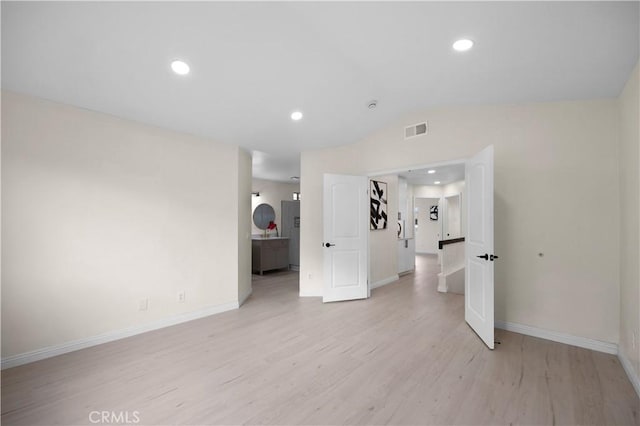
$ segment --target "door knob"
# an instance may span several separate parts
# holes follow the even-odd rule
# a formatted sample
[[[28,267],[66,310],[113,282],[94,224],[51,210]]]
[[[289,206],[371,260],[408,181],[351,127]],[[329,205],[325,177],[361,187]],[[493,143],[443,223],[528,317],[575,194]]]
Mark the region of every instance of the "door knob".
[[[481,256],[477,256],[477,257],[485,260],[489,260],[489,255],[485,253],[485,254]]]
[[[499,257],[495,255],[491,254],[493,255],[490,255],[490,259],[488,260],[493,261],[495,260],[493,259],[498,259]]]
[[[335,246],[335,244],[327,243],[326,242],[325,247],[328,248],[334,246]]]

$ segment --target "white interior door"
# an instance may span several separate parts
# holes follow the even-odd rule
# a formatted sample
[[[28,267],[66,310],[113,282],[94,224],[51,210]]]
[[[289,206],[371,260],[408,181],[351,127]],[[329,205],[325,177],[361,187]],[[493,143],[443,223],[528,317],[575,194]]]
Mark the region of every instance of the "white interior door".
[[[494,349],[494,258],[494,250],[493,171],[493,159],[494,153],[493,146],[489,146],[467,162],[465,167],[467,199],[467,223],[465,275],[465,320],[490,349]]]
[[[324,174],[324,202],[323,206],[324,234],[323,246],[324,254],[324,277],[323,302],[327,302],[360,299],[368,297],[367,273],[368,223],[368,211],[367,178],[363,176],[355,176]]]

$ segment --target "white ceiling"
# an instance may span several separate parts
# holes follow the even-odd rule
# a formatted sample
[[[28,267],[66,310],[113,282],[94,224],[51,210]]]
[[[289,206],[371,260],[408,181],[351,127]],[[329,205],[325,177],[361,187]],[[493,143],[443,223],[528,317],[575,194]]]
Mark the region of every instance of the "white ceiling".
[[[4,88],[238,145],[264,153],[257,156],[256,177],[286,180],[299,173],[300,151],[351,143],[416,109],[446,105],[529,102],[615,97],[619,94],[639,56],[639,2],[397,2],[134,2],[2,2],[2,84]],[[172,73],[168,64],[176,57],[189,62],[192,73],[183,78]],[[474,49],[464,54],[452,51],[451,42],[463,36],[476,42]],[[288,116],[296,108],[304,112],[304,119],[294,123]],[[376,110],[367,110],[367,102],[375,98],[380,102]]]
[[[465,180],[465,168],[464,164],[451,164],[451,165],[431,167],[427,169],[409,170],[405,172],[398,173],[397,175],[405,178],[409,184],[416,185],[439,185],[441,186]],[[434,169],[435,173],[431,174],[427,172]],[[435,184],[436,181],[440,182],[439,184]]]

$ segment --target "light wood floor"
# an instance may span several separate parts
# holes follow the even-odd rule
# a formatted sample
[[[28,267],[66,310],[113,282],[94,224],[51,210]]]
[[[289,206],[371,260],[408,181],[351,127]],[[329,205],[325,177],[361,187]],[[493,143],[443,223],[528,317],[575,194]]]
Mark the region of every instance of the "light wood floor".
[[[493,352],[487,349],[463,321],[463,296],[436,293],[436,266],[433,257],[419,256],[417,273],[402,277],[400,281],[375,290],[368,300],[323,305],[317,298],[299,298],[297,274],[287,272],[255,277],[253,294],[241,309],[3,371],[2,376],[2,425],[90,424],[90,411],[129,412],[130,420],[137,418],[145,425],[190,424],[413,424],[534,424],[538,425],[569,424],[639,424],[640,404],[616,357],[496,329],[496,338],[502,342]]]

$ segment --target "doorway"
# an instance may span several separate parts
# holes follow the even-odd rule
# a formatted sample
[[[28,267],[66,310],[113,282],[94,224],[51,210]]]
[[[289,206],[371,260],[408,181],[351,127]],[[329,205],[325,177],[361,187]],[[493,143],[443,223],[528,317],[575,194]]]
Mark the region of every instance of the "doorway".
[[[300,201],[299,198],[294,200],[281,200],[282,229],[281,236],[289,239],[289,269],[293,271],[299,271],[300,259]],[[296,196],[299,197],[299,192]]]
[[[324,228],[323,247],[326,247],[324,258],[324,271],[323,302],[338,301],[369,297],[361,292],[363,274],[358,271],[353,262],[344,262],[344,258],[356,259],[364,255],[368,266],[364,274],[367,278],[371,269],[372,245],[367,242],[363,248],[358,245],[349,250],[346,245],[355,238],[359,241],[369,240],[368,233],[362,231],[362,224],[366,224],[369,218],[364,215],[366,209],[361,202],[351,202],[367,193],[367,180],[375,184],[376,191],[371,193],[371,232],[387,229],[388,218],[398,214],[398,220],[402,219],[400,208],[418,195],[415,190],[403,200],[396,199],[402,191],[388,191],[385,198],[379,188],[387,188],[387,182],[373,180],[378,176],[388,176],[389,182],[394,179],[390,174],[395,173],[395,187],[400,188],[399,182],[407,182],[399,170],[395,172],[365,176],[325,175],[324,196]],[[451,209],[457,208],[457,218],[453,217],[448,223],[462,232],[464,223],[468,222],[468,238],[463,246],[464,250],[463,260],[465,305],[465,320],[490,349],[494,349],[494,277],[493,261],[498,258],[493,254],[493,146],[489,146],[463,163],[465,168],[466,206],[462,214],[462,196],[459,192],[451,203]],[[464,241],[463,237],[453,238],[447,226],[448,240],[439,240],[439,247]],[[400,248],[397,243],[387,244],[387,253],[392,256],[393,247]],[[414,205],[408,211],[406,218],[413,224]],[[345,244],[339,243],[333,234],[338,229]],[[436,173],[435,168],[423,168],[427,175]],[[446,249],[440,260],[445,265]],[[457,161],[441,165],[446,166],[462,163]],[[364,287],[370,291],[370,284],[367,280]],[[344,202],[326,204],[328,200]],[[443,183],[433,180],[434,186]],[[388,206],[395,202],[395,210]],[[441,198],[447,199],[441,191]],[[351,208],[345,209],[351,203]]]
[[[252,250],[251,254],[252,276],[252,286],[254,290],[259,287],[281,285],[297,287],[288,289],[299,294],[298,279],[289,279],[289,275],[293,274],[297,275],[299,269],[300,237],[300,182],[293,183],[252,178],[252,229],[251,236]],[[282,278],[281,280],[265,280],[274,276]]]
[[[414,236],[415,234],[416,255],[424,254],[437,255],[439,250],[438,247],[438,241],[441,240],[441,213],[440,198],[434,198],[414,197]]]

